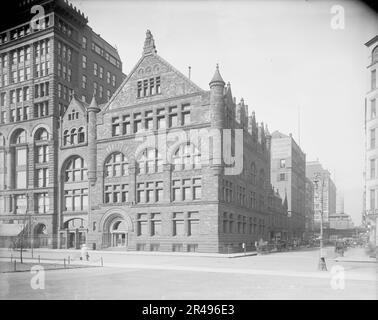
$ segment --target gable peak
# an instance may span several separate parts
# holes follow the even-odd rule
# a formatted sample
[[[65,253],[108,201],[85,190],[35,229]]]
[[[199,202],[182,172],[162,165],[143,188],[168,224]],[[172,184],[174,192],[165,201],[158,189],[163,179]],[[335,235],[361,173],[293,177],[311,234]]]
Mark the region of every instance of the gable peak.
[[[144,44],[143,53],[143,55],[156,54],[157,52],[153,36],[150,30],[148,29],[146,32],[146,36]]]

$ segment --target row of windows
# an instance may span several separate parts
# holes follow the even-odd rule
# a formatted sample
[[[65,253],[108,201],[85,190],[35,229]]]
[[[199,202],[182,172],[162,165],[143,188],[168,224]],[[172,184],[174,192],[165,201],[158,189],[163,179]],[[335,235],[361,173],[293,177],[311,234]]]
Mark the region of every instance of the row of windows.
[[[129,113],[122,116],[112,117],[112,136],[124,135],[141,132],[145,130],[155,130],[167,128],[167,120],[169,128],[186,125],[190,123],[190,104],[184,104],[180,107],[174,106],[167,108],[159,108],[155,109],[155,113],[153,110],[149,110],[131,115]]]
[[[83,211],[87,210],[88,206],[88,189],[75,189],[71,190],[65,190],[64,195],[64,211]]]
[[[140,98],[156,95],[161,93],[161,89],[160,76],[159,77],[151,78],[143,80],[138,81],[137,84],[137,97]]]
[[[70,67],[68,67],[65,65],[62,66],[62,65],[59,61],[57,65],[58,72],[58,76],[67,81],[70,82],[72,81],[72,71]]]
[[[66,36],[71,37],[73,33],[73,30],[67,23],[60,19],[58,19],[58,21],[57,26],[60,31],[63,32]]]
[[[257,193],[253,191],[249,192],[249,196],[247,198],[246,188],[237,185],[225,179],[223,179],[222,183],[222,187],[221,200],[226,201],[224,202],[234,203],[244,207],[261,210],[265,208],[265,196],[260,194],[257,200]],[[270,197],[271,203],[273,201]]]
[[[92,51],[96,52],[98,54],[104,58],[112,64],[119,69],[121,68],[121,64],[119,60],[114,57],[105,50],[98,45],[94,42],[92,42],[91,47]],[[86,50],[88,45],[88,41],[86,37],[84,36],[83,35],[82,42],[82,48]]]
[[[10,109],[10,116],[9,121],[11,122],[24,121],[29,119],[30,117],[30,107],[28,106],[23,106],[19,107]],[[46,116],[49,114],[49,103],[47,100],[42,102],[34,104],[34,108],[33,113],[34,118],[38,118]],[[6,111],[1,111],[0,116],[0,123],[8,123],[8,120],[6,115]]]
[[[71,145],[75,145],[79,143],[84,143],[85,141],[85,131],[84,127],[80,127],[78,130],[75,128],[70,129],[72,130],[65,130],[63,134],[63,144],[64,146]]]
[[[227,213],[223,213],[222,228],[223,233],[251,234],[263,234],[265,230],[265,223],[264,219],[260,219],[250,217],[248,218],[244,216],[240,215],[235,216],[232,214]]]
[[[173,213],[172,218],[172,227],[170,232],[172,236],[189,236],[198,235],[200,232],[199,224],[200,226],[199,213],[196,211],[190,212],[184,215],[184,212],[177,212]],[[145,213],[139,213],[137,217],[137,236],[157,236],[162,235],[162,221],[160,213],[153,213],[149,215]]]
[[[70,88],[60,83],[58,83],[58,97],[61,99],[65,100],[69,102],[71,100],[73,92],[73,89]]]
[[[57,49],[58,57],[63,60],[67,62],[71,62],[72,60],[72,49],[68,46],[58,41],[57,44]],[[59,67],[59,64],[58,65]]]

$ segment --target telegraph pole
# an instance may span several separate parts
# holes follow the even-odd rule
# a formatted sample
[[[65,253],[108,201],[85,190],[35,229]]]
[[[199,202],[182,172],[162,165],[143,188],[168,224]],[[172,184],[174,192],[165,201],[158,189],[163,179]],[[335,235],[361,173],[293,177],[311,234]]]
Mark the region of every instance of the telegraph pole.
[[[319,188],[318,183],[321,182],[320,199],[320,207],[321,205],[320,212],[320,250],[319,263],[318,265],[321,270],[325,269],[326,271],[325,259],[323,249],[323,199],[324,181],[324,177],[320,174],[322,173],[317,173],[316,172],[314,181],[316,190],[317,190],[319,194]]]

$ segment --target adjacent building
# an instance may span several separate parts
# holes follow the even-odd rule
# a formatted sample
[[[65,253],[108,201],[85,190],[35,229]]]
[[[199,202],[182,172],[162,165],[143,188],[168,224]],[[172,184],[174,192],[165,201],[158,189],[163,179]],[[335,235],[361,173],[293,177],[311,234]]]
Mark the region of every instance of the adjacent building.
[[[286,135],[278,131],[272,132],[271,155],[271,183],[278,191],[281,197],[287,200],[289,220],[289,238],[300,240],[304,239],[306,223],[306,157],[304,153],[295,141],[291,134]]]
[[[0,233],[10,235],[27,225],[30,232],[55,236],[58,232],[59,188],[62,178],[58,169],[60,146],[61,117],[65,114],[73,94],[84,103],[89,102],[94,94],[98,103],[104,103],[110,99],[124,78],[121,61],[116,49],[89,27],[87,17],[66,1],[58,0],[32,1],[13,1],[7,13],[13,17],[13,25],[7,24],[10,19],[1,22],[0,41]],[[68,126],[67,130],[83,144],[82,137],[87,135],[87,127]],[[34,22],[35,15],[31,13],[34,5],[45,13]],[[50,237],[44,245],[53,246],[54,238]],[[70,115],[72,121],[78,117],[78,109]]]
[[[306,174],[307,178],[311,180],[314,186],[314,207],[315,213],[314,217],[315,229],[319,230],[320,222],[323,221],[323,226],[325,227],[329,226],[329,217],[336,213],[336,186],[331,178],[331,174],[328,170],[323,168],[321,163],[317,161],[306,162]]]
[[[378,151],[377,137],[378,129],[377,104],[378,95],[377,82],[378,56],[378,35],[377,35],[365,44],[369,53],[367,67],[369,75],[369,85],[365,100],[365,121],[364,125],[365,131],[365,167],[364,178],[365,182],[364,201],[364,208],[363,219],[364,225],[369,229],[369,242],[376,246],[378,237],[377,227],[378,207],[377,201],[378,179],[377,167]]]

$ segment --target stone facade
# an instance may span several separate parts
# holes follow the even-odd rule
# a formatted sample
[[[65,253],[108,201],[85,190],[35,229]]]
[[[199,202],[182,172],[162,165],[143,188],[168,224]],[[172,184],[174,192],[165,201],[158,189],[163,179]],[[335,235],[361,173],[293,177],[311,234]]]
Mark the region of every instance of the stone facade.
[[[238,104],[232,95],[230,83],[226,86],[217,67],[208,91],[200,88],[158,55],[151,32],[147,30],[143,55],[113,96],[106,105],[98,105],[95,98],[89,105],[74,97],[61,121],[59,169],[60,182],[58,218],[59,247],[72,247],[77,245],[76,237],[85,238],[90,247],[98,249],[165,251],[232,252],[251,249],[258,240],[272,240],[277,233],[284,233],[287,227],[287,212],[282,200],[270,185],[270,136],[262,124],[258,126],[254,113],[248,117],[248,107],[242,99]],[[69,135],[70,127],[83,127],[86,132],[79,143],[76,136]],[[88,203],[78,211],[75,207],[76,195]],[[78,207],[83,203],[77,200]],[[77,162],[77,167],[71,166]]]

